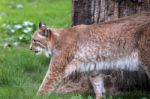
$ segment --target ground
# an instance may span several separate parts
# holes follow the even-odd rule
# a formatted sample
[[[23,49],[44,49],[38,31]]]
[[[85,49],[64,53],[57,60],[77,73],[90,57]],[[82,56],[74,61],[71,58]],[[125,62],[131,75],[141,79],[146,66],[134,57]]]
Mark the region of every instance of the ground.
[[[11,26],[22,23],[28,21],[34,24],[35,24],[35,28],[31,28],[34,30],[36,28],[39,21],[43,21],[46,24],[51,27],[62,27],[60,28],[69,27],[71,24],[71,10],[72,12],[71,4],[71,0],[0,0],[0,99],[93,99],[95,95],[87,93],[81,94],[66,94],[68,95],[61,94],[57,94],[53,93],[53,94],[49,96],[41,97],[35,95],[42,80],[47,70],[49,62],[50,59],[42,55],[38,56],[33,53],[33,52],[29,50],[29,45],[31,34],[29,34],[29,42],[25,42],[21,40],[22,35],[27,35],[19,33],[23,30],[20,30],[16,33],[7,31],[3,28],[11,25]],[[150,97],[149,93],[135,92],[126,93],[122,95],[116,96],[108,96],[108,99],[150,99]],[[9,27],[10,31],[12,31]],[[18,43],[15,42],[19,42],[19,46]]]

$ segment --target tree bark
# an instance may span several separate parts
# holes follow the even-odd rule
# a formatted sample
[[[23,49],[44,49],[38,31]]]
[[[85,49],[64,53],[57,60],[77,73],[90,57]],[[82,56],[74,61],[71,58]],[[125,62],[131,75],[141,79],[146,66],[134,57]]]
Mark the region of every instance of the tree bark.
[[[144,11],[150,11],[150,0],[73,0],[73,12],[72,21],[73,21],[72,25],[85,24],[87,24],[98,23],[115,19],[125,16],[128,16],[136,13],[140,13]]]

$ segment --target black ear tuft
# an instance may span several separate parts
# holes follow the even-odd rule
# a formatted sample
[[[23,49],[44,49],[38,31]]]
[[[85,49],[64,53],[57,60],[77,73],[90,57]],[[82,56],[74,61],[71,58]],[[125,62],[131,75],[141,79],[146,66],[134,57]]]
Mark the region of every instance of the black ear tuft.
[[[42,26],[42,22],[40,20],[39,24],[39,28],[43,27]]]
[[[40,21],[39,24],[39,28],[41,28],[46,25],[44,24]]]

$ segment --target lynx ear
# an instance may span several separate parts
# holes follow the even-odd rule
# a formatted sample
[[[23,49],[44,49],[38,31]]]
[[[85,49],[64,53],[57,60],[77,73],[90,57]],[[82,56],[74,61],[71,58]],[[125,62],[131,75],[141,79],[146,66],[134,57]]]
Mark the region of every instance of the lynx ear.
[[[42,35],[46,37],[52,36],[51,35],[52,31],[50,30],[52,29],[45,29],[44,33]]]
[[[52,32],[48,29],[46,29],[44,35],[46,37],[48,37],[50,32]]]
[[[39,28],[41,28],[46,25],[44,24],[40,21],[39,24]]]

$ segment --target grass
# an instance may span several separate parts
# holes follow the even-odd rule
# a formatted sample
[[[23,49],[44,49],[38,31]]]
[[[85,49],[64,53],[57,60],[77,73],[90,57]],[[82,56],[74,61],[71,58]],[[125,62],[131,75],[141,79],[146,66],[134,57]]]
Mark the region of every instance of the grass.
[[[53,94],[49,96],[39,97],[35,95],[42,80],[47,70],[49,62],[50,59],[46,58],[46,57],[41,55],[37,56],[32,52],[28,49],[29,44],[27,44],[27,45],[19,47],[11,47],[3,48],[5,47],[0,47],[0,99],[92,99],[94,95],[92,94],[86,93],[79,95],[81,94],[69,94],[65,95],[61,94]],[[4,42],[6,37],[7,38],[8,38],[14,35],[8,35],[1,27],[1,25],[6,24],[14,24],[21,23],[25,21],[30,21],[34,23],[34,24],[38,24],[39,21],[43,21],[46,24],[51,27],[67,27],[71,25],[71,0],[0,0],[0,43]],[[150,97],[149,93],[134,92],[130,93],[127,93],[122,95],[111,97],[113,96],[108,96],[108,99],[150,99]],[[148,97],[146,98],[141,98],[143,97]]]
[[[18,23],[27,20],[37,24],[39,21],[43,21],[46,24],[52,27],[66,27],[70,25],[71,21],[71,1],[69,0],[1,0],[0,2],[1,6],[0,7],[1,15],[0,22],[3,23]],[[20,8],[17,8],[18,4],[20,4],[24,7],[23,8],[19,7]]]
[[[48,64],[48,59],[45,59],[45,57],[39,56],[38,57],[26,49],[24,48],[9,48],[5,49],[1,48],[0,55],[1,55],[0,60],[0,88],[0,99],[6,98],[9,99],[21,99],[21,97],[25,97],[23,98],[26,99],[26,97],[31,97],[31,94],[37,91],[37,86],[38,86],[43,74],[43,72],[46,68]]]

